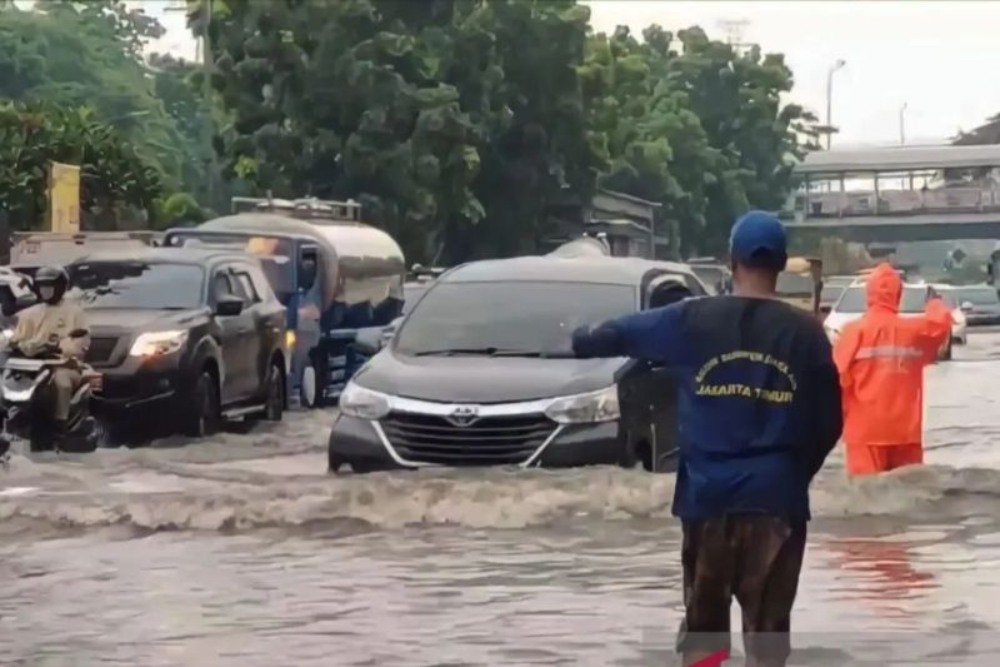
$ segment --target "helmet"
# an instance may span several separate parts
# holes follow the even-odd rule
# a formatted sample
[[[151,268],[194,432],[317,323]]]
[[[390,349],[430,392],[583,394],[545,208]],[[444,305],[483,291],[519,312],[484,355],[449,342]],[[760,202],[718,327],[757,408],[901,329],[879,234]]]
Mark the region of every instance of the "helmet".
[[[59,303],[69,287],[70,282],[68,273],[62,267],[52,266],[46,266],[37,270],[33,279],[33,287],[39,299],[51,305]],[[53,287],[52,293],[44,297],[41,290],[46,287]]]

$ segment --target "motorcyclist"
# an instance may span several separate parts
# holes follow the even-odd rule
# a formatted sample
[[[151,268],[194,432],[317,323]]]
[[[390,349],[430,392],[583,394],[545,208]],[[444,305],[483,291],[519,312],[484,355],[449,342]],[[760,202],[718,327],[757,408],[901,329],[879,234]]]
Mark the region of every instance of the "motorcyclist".
[[[67,363],[53,370],[53,416],[55,421],[57,440],[65,437],[72,396],[83,382],[83,360],[90,344],[89,327],[85,314],[80,306],[63,298],[70,286],[69,276],[64,268],[53,266],[39,268],[33,279],[33,288],[40,302],[20,312],[16,327],[11,338],[11,346],[26,356],[33,357],[48,353],[55,353],[67,358]],[[71,337],[71,333],[77,334],[86,330],[87,335]]]

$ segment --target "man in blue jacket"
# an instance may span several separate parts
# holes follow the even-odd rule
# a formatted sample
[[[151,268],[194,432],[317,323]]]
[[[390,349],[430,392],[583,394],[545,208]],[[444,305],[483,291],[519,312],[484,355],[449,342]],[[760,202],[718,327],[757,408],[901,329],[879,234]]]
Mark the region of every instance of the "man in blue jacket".
[[[790,651],[790,616],[798,585],[810,513],[808,487],[841,435],[842,419],[839,380],[829,344],[820,324],[807,313],[775,299],[776,281],[787,260],[785,227],[771,214],[754,210],[740,218],[731,230],[730,247],[734,295],[690,299],[573,332],[574,352],[581,357],[632,357],[672,368],[678,384],[679,458],[673,512],[682,521],[685,617],[677,645],[687,665],[730,647],[730,604],[734,595],[742,608],[745,650],[758,665],[785,665]]]

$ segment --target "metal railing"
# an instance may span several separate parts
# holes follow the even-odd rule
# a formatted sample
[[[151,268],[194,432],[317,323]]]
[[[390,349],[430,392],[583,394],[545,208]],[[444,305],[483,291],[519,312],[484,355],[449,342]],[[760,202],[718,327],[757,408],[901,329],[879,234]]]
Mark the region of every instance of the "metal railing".
[[[297,218],[361,222],[361,204],[353,200],[342,201],[334,200],[322,200],[315,198],[305,198],[290,200],[272,198],[234,197],[231,201],[232,212],[237,213],[253,211],[283,213]]]
[[[891,216],[910,216],[932,214],[952,214],[994,212],[1000,211],[1000,188],[974,187],[955,187],[923,190],[895,190],[828,192],[796,193],[791,210],[784,211],[784,217],[807,218],[825,218]]]

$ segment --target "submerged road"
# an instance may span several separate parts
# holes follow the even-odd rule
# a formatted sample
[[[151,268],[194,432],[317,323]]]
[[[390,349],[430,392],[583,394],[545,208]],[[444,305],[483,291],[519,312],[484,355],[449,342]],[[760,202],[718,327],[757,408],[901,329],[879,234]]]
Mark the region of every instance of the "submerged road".
[[[174,439],[147,449],[104,451],[90,457],[16,457],[11,471],[0,476],[0,665],[74,666],[107,665],[247,667],[358,665],[664,665],[681,610],[677,525],[668,515],[674,477],[611,468],[559,471],[442,471],[334,477],[326,476],[324,447],[331,413],[292,414],[277,428],[195,444]],[[911,662],[931,654],[933,664],[996,664],[1000,643],[983,630],[1000,621],[1000,515],[1000,456],[996,382],[1000,377],[1000,334],[984,333],[928,373],[928,465],[866,480],[846,481],[837,454],[815,482],[813,535],[799,597],[796,646],[809,664],[844,665],[877,657],[882,665],[905,649]]]

